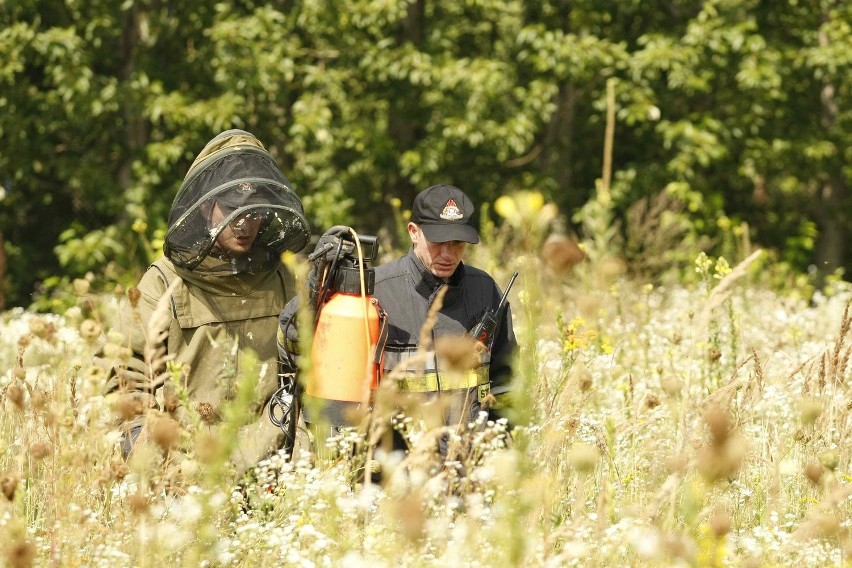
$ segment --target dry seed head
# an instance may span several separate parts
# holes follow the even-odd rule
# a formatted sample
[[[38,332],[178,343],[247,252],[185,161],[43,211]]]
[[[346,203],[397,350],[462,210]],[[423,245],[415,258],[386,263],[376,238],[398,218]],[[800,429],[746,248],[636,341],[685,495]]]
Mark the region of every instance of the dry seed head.
[[[127,295],[132,308],[136,308],[141,297],[141,293],[139,289],[135,287],[132,287],[127,290]]]
[[[541,257],[552,271],[558,274],[563,274],[585,259],[586,255],[574,239],[568,237],[563,235],[552,234],[547,238],[542,246],[541,253]]]
[[[118,298],[122,297],[125,293],[125,291],[124,287],[120,284],[116,284],[113,291],[114,296]]]
[[[23,366],[18,365],[20,366],[16,366],[13,372],[13,376],[17,379],[23,381],[26,377],[26,371]]]
[[[201,431],[195,437],[195,455],[201,463],[208,464],[214,463],[219,458],[222,448],[218,438],[209,432]]]
[[[176,445],[180,436],[180,427],[174,419],[166,416],[160,416],[155,418],[151,426],[151,438],[163,451],[168,451]]]
[[[697,467],[701,475],[710,483],[732,478],[740,468],[745,458],[747,447],[744,441],[738,437],[730,437],[723,446],[713,445],[704,447],[700,449],[697,455]]]
[[[48,395],[44,390],[36,388],[32,392],[30,398],[31,404],[33,408],[37,411],[43,410],[48,402]]]
[[[60,414],[54,409],[48,409],[49,411],[44,411],[44,421],[47,426],[52,429],[56,427],[60,423],[59,418]],[[70,421],[65,419],[68,417],[63,417],[61,424],[67,427],[71,427],[75,424],[72,417]]]
[[[18,346],[20,349],[24,349],[29,346],[33,338],[32,334],[28,333],[21,336],[18,341]]]
[[[731,522],[730,517],[725,509],[719,508],[713,514],[708,523],[711,530],[717,538],[724,536],[731,530]]]
[[[713,362],[718,361],[721,357],[722,354],[721,351],[715,348],[711,348],[708,350],[707,357],[708,361]]]
[[[731,430],[731,425],[727,414],[722,408],[717,405],[713,405],[707,409],[703,417],[705,423],[709,430],[714,444],[718,446],[724,445],[730,436]]]
[[[196,405],[195,409],[202,421],[207,424],[214,424],[218,422],[219,418],[212,404],[208,402],[200,402]]]
[[[575,416],[571,416],[566,423],[567,433],[573,433],[579,426],[579,419]]]
[[[814,485],[819,485],[825,472],[825,470],[821,464],[813,462],[806,465],[805,470],[805,474],[809,481]]]
[[[47,442],[36,442],[29,447],[29,454],[32,458],[36,460],[40,460],[46,458],[50,454],[52,449],[50,444]]]
[[[128,497],[127,500],[128,505],[133,515],[141,515],[147,512],[149,507],[149,502],[147,497],[140,492],[136,492]]]
[[[25,394],[23,387],[17,382],[10,384],[6,391],[6,398],[11,402],[19,409],[23,409],[24,406]]]
[[[13,501],[17,487],[20,481],[20,477],[15,473],[7,472],[0,477],[0,491],[9,502]]]
[[[176,393],[171,388],[165,391],[163,403],[163,408],[167,413],[172,414],[174,413],[176,409],[180,406],[180,402]]]
[[[115,460],[110,463],[110,478],[116,481],[120,482],[127,476],[129,472],[129,468],[125,462],[121,460]]]
[[[726,478],[726,469],[722,463],[716,449],[708,447],[702,447],[697,454],[696,465],[699,472],[704,479],[710,482],[715,482]]]
[[[196,435],[194,445],[195,455],[201,463],[208,464],[215,462],[218,458],[221,451],[221,447],[219,438],[208,431],[201,431]]]
[[[19,541],[12,543],[6,551],[6,559],[10,568],[28,568],[32,566],[37,553],[35,546],[31,543],[23,539]]]
[[[659,397],[652,393],[650,393],[646,396],[645,403],[646,407],[651,409],[655,408],[661,404]]]
[[[677,455],[667,457],[664,461],[664,464],[668,473],[679,473],[685,471],[688,464],[688,460],[683,456]]]
[[[127,421],[143,413],[145,409],[145,406],[143,400],[132,395],[119,396],[114,406],[114,410],[118,416],[123,421]]]
[[[451,371],[464,372],[477,367],[480,363],[480,343],[475,339],[467,335],[460,336],[442,336],[437,339],[435,345],[435,350],[442,362],[446,364]]]

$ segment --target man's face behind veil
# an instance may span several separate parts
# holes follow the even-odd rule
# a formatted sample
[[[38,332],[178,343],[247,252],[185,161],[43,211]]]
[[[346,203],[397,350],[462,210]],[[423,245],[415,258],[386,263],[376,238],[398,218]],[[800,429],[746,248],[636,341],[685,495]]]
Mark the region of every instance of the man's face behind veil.
[[[251,250],[259,231],[262,221],[262,217],[254,213],[249,212],[232,220],[221,232],[216,241],[216,247],[234,258],[238,258],[246,254]],[[211,210],[210,219],[210,226],[215,227],[222,223],[226,216],[220,205],[216,203]]]

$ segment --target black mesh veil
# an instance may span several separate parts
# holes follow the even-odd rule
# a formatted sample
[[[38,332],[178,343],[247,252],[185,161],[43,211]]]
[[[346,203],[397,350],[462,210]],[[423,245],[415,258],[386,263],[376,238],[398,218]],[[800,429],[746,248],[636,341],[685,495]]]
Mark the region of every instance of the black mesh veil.
[[[171,209],[164,247],[165,254],[175,265],[186,269],[222,273],[258,272],[271,269],[278,263],[281,252],[301,250],[308,242],[310,231],[301,202],[271,157],[256,138],[243,130],[229,130],[210,141],[191,167],[176,196]],[[238,253],[222,248],[217,240],[226,229],[239,225],[249,219],[260,226],[250,250]]]

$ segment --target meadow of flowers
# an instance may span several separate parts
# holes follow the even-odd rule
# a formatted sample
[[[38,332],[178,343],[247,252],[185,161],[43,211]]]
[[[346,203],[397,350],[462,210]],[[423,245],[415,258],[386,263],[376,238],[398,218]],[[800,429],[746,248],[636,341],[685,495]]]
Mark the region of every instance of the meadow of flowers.
[[[573,268],[555,267],[540,255],[540,241],[483,244],[470,258],[494,273],[500,283],[513,269],[522,272],[510,299],[520,348],[516,364],[514,407],[511,423],[479,421],[455,435],[469,449],[443,464],[421,446],[429,431],[412,438],[415,449],[405,456],[375,450],[368,455],[385,474],[379,483],[356,474],[366,458],[361,434],[353,429],[328,442],[337,449],[319,457],[303,448],[291,461],[278,454],[260,464],[251,481],[235,484],[212,441],[190,432],[173,432],[190,450],[177,475],[185,481],[178,490],[166,480],[164,456],[175,441],[163,432],[162,454],[121,459],[110,407],[101,395],[105,376],[92,363],[92,354],[106,342],[121,350],[121,338],[110,334],[110,320],[127,293],[91,294],[88,280],[75,281],[75,304],[62,314],[37,314],[15,309],[0,315],[0,562],[8,566],[624,566],[844,566],[852,553],[850,451],[852,287],[841,281],[810,297],[768,283],[769,262],[760,251],[732,263],[694,251],[689,279],[663,285],[634,276],[617,257],[593,256]]]

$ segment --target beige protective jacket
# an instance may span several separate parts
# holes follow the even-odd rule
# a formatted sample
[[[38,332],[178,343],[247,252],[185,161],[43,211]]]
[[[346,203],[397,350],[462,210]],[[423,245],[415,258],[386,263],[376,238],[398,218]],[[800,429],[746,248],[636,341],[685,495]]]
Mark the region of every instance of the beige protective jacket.
[[[191,431],[195,422],[215,433],[222,416],[222,405],[236,396],[236,382],[241,373],[240,354],[250,349],[258,358],[260,373],[245,379],[256,383],[255,397],[249,408],[254,420],[239,430],[231,460],[239,475],[279,446],[283,441],[281,431],[271,423],[266,410],[278,385],[276,335],[278,314],[294,291],[293,279],[283,266],[266,273],[219,276],[205,275],[177,268],[167,258],[161,258],[150,267],[138,285],[140,295],[136,308],[126,306],[116,327],[126,337],[134,356],[120,361],[100,356],[97,361],[110,370],[106,393],[124,417],[120,427],[127,433],[136,426],[143,426],[139,440],[145,441],[152,409],[167,411],[186,429]],[[175,374],[179,381],[185,381],[185,401],[198,416],[193,420],[189,409],[179,402],[179,385],[175,385]],[[184,372],[169,374],[165,368],[169,359]]]

